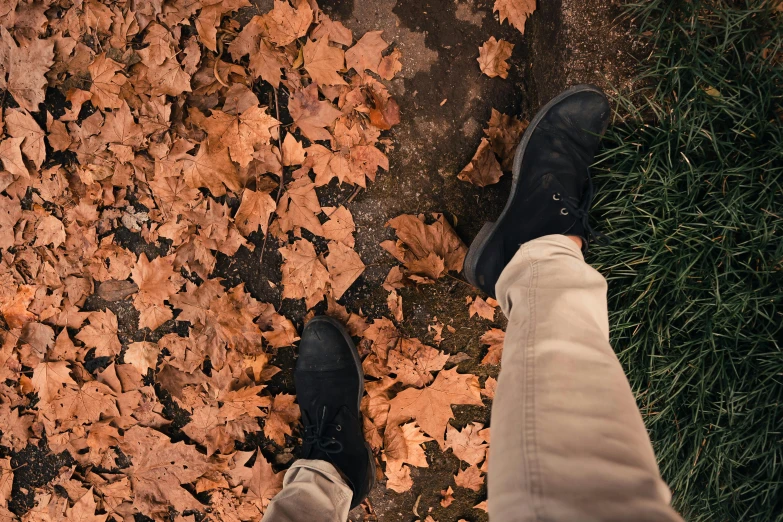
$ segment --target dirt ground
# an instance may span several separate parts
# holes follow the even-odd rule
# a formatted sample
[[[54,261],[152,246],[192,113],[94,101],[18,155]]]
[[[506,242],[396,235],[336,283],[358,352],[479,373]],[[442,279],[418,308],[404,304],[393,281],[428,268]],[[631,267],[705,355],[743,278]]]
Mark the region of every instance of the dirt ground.
[[[403,69],[389,87],[400,106],[401,123],[389,132],[395,148],[390,154],[390,172],[379,174],[376,182],[357,195],[349,205],[357,225],[356,248],[368,268],[342,300],[348,308],[373,318],[389,314],[381,284],[395,260],[378,245],[395,234],[383,224],[402,213],[445,212],[463,240],[468,244],[485,221],[491,220],[500,212],[511,181],[509,176],[483,190],[455,178],[474,153],[492,109],[529,118],[537,107],[568,85],[590,82],[611,91],[628,86],[633,50],[628,34],[629,20],[617,21],[620,0],[548,0],[540,2],[523,35],[507,24],[501,25],[492,9],[494,0],[332,0],[319,2],[324,10],[358,34],[382,28],[384,37],[402,51]],[[449,353],[465,352],[472,358],[458,364],[461,371],[479,374],[482,384],[487,376],[497,376],[497,369],[477,364],[484,351],[478,340],[489,324],[469,319],[465,298],[478,292],[457,277],[446,277],[434,285],[403,290],[404,330],[409,336],[428,340],[427,327],[435,318],[457,329],[439,347]],[[487,521],[486,513],[472,508],[486,497],[486,488],[476,493],[460,488],[451,507],[440,507],[440,491],[451,485],[460,461],[450,453],[435,452],[436,442],[427,443],[430,468],[412,468],[413,489],[402,495],[378,486],[369,497],[379,521],[423,520],[428,514],[440,522],[464,519],[470,521]],[[214,276],[225,278],[230,287],[243,282],[254,298],[274,304],[300,328],[306,312],[302,304],[282,301],[278,287],[281,259],[274,242],[269,240],[259,269],[262,241],[258,241],[255,253],[242,248],[233,259],[219,254]],[[13,456],[12,466],[26,466],[15,482],[10,508],[20,514],[32,507],[34,488],[51,480],[61,466],[71,464],[67,455],[47,456],[45,450],[31,447]],[[478,49],[491,35],[515,44],[508,80],[481,76],[477,63]],[[136,329],[137,313],[129,302],[106,303],[93,296],[84,309],[112,308],[120,320],[120,342],[154,341],[178,324],[156,330],[154,338]],[[271,393],[294,392],[292,374],[294,349],[281,349],[273,363],[283,369],[268,386]],[[456,426],[475,421],[490,424],[490,404],[485,399],[485,407],[456,407]],[[331,186],[321,193],[321,205],[336,204],[350,197],[352,190]],[[293,453],[263,447],[265,455],[282,468],[290,462]],[[137,236],[117,237],[137,254],[144,248]],[[165,416],[176,419],[174,428],[186,422],[171,402]],[[265,441],[250,437],[242,449],[252,449]],[[351,520],[362,520],[366,511],[359,507],[351,513]],[[494,326],[506,327],[503,320]]]

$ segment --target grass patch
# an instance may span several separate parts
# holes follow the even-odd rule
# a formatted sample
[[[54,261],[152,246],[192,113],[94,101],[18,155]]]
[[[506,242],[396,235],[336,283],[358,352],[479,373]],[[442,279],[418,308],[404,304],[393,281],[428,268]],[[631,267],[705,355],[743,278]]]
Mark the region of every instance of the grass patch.
[[[606,136],[604,151],[595,170],[598,197],[595,204],[599,226],[614,242],[609,246],[595,247],[590,260],[608,277],[613,343],[636,391],[666,481],[672,488],[675,506],[688,521],[783,521],[783,267],[783,129],[781,125],[783,72],[783,16],[761,1],[697,1],[647,0],[627,6],[651,52],[640,64],[639,90],[617,100],[619,117]]]

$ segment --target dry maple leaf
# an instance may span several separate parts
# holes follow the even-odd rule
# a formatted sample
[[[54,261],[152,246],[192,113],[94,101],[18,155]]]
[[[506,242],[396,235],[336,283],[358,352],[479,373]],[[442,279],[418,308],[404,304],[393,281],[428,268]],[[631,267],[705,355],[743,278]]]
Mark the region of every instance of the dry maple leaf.
[[[503,173],[487,138],[482,138],[479,147],[470,162],[458,175],[458,179],[469,182],[479,187],[484,187],[498,182]]]
[[[1,459],[0,460],[0,506],[7,506],[8,501],[11,497],[12,488],[14,479],[14,471],[11,465],[11,457],[6,457]]]
[[[89,91],[92,93],[91,102],[97,107],[103,109],[117,109],[121,107],[121,102],[119,95],[122,86],[127,81],[127,77],[117,73],[125,68],[123,65],[107,57],[106,53],[102,53],[96,57],[94,61],[89,65],[88,70],[92,78],[92,85]]]
[[[388,81],[393,79],[396,74],[402,70],[402,66],[400,59],[403,53],[398,49],[394,49],[390,54],[382,58],[377,72],[383,79]]]
[[[242,195],[242,201],[234,219],[237,229],[246,237],[251,233],[257,231],[260,227],[262,234],[266,234],[270,216],[274,212],[276,207],[274,198],[273,200],[268,192],[248,190],[245,190]]]
[[[382,53],[388,46],[381,36],[384,31],[371,31],[364,34],[358,42],[345,53],[346,66],[353,69],[359,73],[363,73],[366,69],[378,74],[380,65],[382,58]]]
[[[67,520],[75,522],[104,522],[108,518],[108,514],[96,515],[95,512],[97,508],[97,505],[94,499],[92,487],[71,507],[67,508],[66,512]]]
[[[326,264],[330,277],[330,281],[333,295],[335,299],[340,299],[345,292],[359,277],[366,268],[360,257],[353,249],[340,242],[329,241],[329,253],[326,257]]]
[[[234,191],[238,191],[240,187],[237,171],[230,158],[229,149],[216,140],[213,144],[209,139],[201,144],[195,157],[187,155],[184,160],[183,172],[186,183],[193,188],[208,188],[214,196],[221,196],[226,193],[225,186]]]
[[[285,435],[292,435],[292,430],[291,425],[297,422],[300,417],[300,407],[294,403],[296,396],[288,394],[279,394],[274,397],[268,414],[264,422],[263,432],[265,436],[276,443],[280,446],[285,446]]]
[[[400,461],[404,463],[419,467],[428,467],[427,459],[422,444],[433,439],[423,434],[419,427],[417,427],[415,422],[411,422],[400,426],[389,426],[384,435],[384,455],[389,460]]]
[[[480,471],[477,466],[473,465],[464,470],[459,470],[455,478],[455,482],[456,486],[466,488],[478,492],[484,484],[484,479],[482,476]]]
[[[521,121],[515,117],[501,113],[493,108],[490,120],[487,127],[484,131],[490,142],[492,149],[500,160],[502,170],[509,171],[512,169],[515,151],[523,133],[526,129],[528,125],[528,121]]]
[[[491,298],[486,301],[478,295],[471,303],[470,297],[468,299],[470,304],[469,309],[469,316],[472,318],[475,314],[489,321],[494,321],[494,317],[497,305],[497,301]]]
[[[317,216],[322,210],[315,189],[315,185],[305,176],[288,184],[286,191],[281,198],[276,211],[281,230],[285,232],[291,231],[296,227],[302,227],[316,235],[323,236],[322,226]]]
[[[8,138],[0,142],[0,160],[4,169],[16,177],[28,178],[29,174],[22,157],[21,146],[24,140],[23,136],[18,138]]]
[[[146,342],[138,342],[130,343],[124,354],[124,360],[126,364],[130,364],[137,368],[142,375],[146,375],[149,368],[155,369],[160,351],[157,343]]]
[[[324,297],[330,279],[329,272],[318,257],[312,244],[304,239],[299,239],[292,245],[288,245],[279,249],[284,261],[281,269],[283,290],[282,294],[283,298],[297,299],[304,298],[308,310],[319,303]]]
[[[395,348],[388,352],[387,363],[390,373],[396,374],[396,380],[402,383],[420,387],[432,382],[431,373],[442,369],[450,356],[415,339],[400,339]]]
[[[319,100],[317,85],[313,83],[304,89],[293,93],[289,102],[289,108],[290,114],[295,124],[310,141],[323,140],[330,140],[332,136],[325,128],[333,123],[342,113],[328,102]]]
[[[356,229],[354,221],[351,212],[345,206],[341,206],[336,209],[332,207],[323,207],[323,211],[330,218],[323,225],[323,237],[335,241],[342,243],[348,247],[353,248],[355,244],[354,236],[353,235]]]
[[[44,102],[47,82],[45,75],[53,64],[54,52],[54,38],[46,39],[34,38],[18,46],[7,30],[4,22],[0,30],[0,39],[3,43],[0,47],[0,54],[3,58],[5,72],[9,74],[4,86],[18,104],[23,108],[31,112],[38,112],[39,104]]]
[[[277,313],[273,305],[266,303],[262,303],[262,311],[256,321],[263,333],[263,337],[271,347],[276,349],[293,345],[295,341],[299,340],[294,324],[289,319],[282,315]]]
[[[304,66],[314,82],[320,86],[337,85],[347,85],[346,81],[337,73],[345,68],[345,53],[340,49],[329,45],[329,40],[323,38],[314,42],[309,39],[303,48]]]
[[[173,269],[175,255],[161,256],[149,261],[144,252],[139,257],[131,272],[131,277],[138,287],[137,301],[142,303],[163,302],[178,291],[182,283]]]
[[[472,508],[482,510],[486,513],[488,513],[488,507],[487,500],[485,500],[475,506]]]
[[[471,465],[477,465],[484,460],[489,446],[486,440],[482,437],[481,432],[484,426],[479,423],[475,422],[468,425],[460,431],[450,425],[447,426],[446,447],[452,449],[453,453],[461,460]]]
[[[116,315],[110,310],[91,312],[88,319],[90,324],[82,328],[75,337],[81,341],[88,347],[96,349],[95,355],[99,357],[104,356],[113,356],[119,354],[121,350],[121,346],[117,335],[118,329],[118,324]]]
[[[281,150],[282,158],[282,164],[285,166],[300,165],[304,163],[305,159],[305,151],[301,143],[295,138],[293,134],[287,133],[283,141]]]
[[[397,460],[387,460],[386,467],[384,472],[387,478],[386,488],[397,492],[398,493],[403,493],[410,490],[413,485],[412,479],[410,475],[410,467]]]
[[[389,294],[386,301],[387,305],[395,320],[400,324],[404,319],[404,314],[403,310],[402,297],[395,290],[391,290]]]
[[[70,370],[68,362],[64,361],[58,361],[54,362],[43,362],[37,365],[34,369],[31,381],[34,389],[37,393],[39,398],[42,403],[49,403],[55,398],[62,387],[66,385],[71,385],[76,386],[76,382],[70,376]]]
[[[508,76],[509,65],[506,61],[511,56],[514,45],[501,39],[498,42],[494,37],[490,37],[479,49],[480,56],[477,60],[479,64],[481,72],[491,78],[499,76],[504,79]]]
[[[279,88],[280,82],[282,75],[281,70],[285,65],[285,55],[281,53],[270,45],[266,40],[260,40],[258,51],[250,53],[249,62],[249,67],[255,78],[261,78],[276,89]]]
[[[219,141],[229,149],[232,160],[245,167],[252,161],[255,149],[262,145],[268,144],[271,138],[277,136],[276,127],[281,123],[266,112],[266,108],[255,104],[238,115],[234,115],[213,109],[211,116],[203,122],[211,138]]]
[[[407,248],[404,253],[395,248],[393,254],[398,253],[395,257],[408,266],[411,262],[427,259],[432,252],[444,262],[444,268],[455,271],[461,271],[467,249],[465,245],[442,214],[431,214],[437,220],[429,225],[425,223],[425,215],[402,215],[392,219],[385,225],[394,228],[397,235]],[[389,250],[390,246],[386,243],[380,244]]]
[[[14,138],[25,138],[21,146],[21,150],[27,158],[35,164],[36,168],[40,169],[46,155],[44,137],[46,134],[32,117],[26,110],[10,109],[5,114],[5,121],[7,133]]]
[[[6,250],[15,245],[15,238],[14,227],[18,221],[22,216],[22,209],[20,201],[12,198],[0,195],[0,249]]]
[[[263,21],[269,39],[278,46],[284,46],[289,44],[298,38],[304,36],[307,32],[313,20],[313,12],[307,2],[298,2],[297,7],[293,9],[288,0],[275,0],[274,4],[274,8],[263,16]]]
[[[149,428],[134,426],[125,432],[119,443],[121,450],[130,458],[131,466],[120,470],[130,477],[133,491],[133,506],[147,516],[167,516],[170,505],[180,512],[190,509],[204,509],[200,502],[181,486],[195,481],[212,467],[205,456],[198,452],[194,446],[189,446],[182,442],[173,444],[169,438],[161,433]]]
[[[450,485],[446,490],[441,490],[441,498],[440,505],[445,508],[449,506],[453,503],[454,499],[453,494],[453,490]]]
[[[253,456],[254,452],[238,452],[239,458],[235,468],[230,471],[232,479],[244,487],[248,489],[247,496],[261,501],[263,506],[267,506],[270,500],[282,489],[284,472],[275,473],[271,465],[264,457],[260,451],[256,451],[254,465],[249,468],[244,465]]]
[[[493,399],[495,395],[497,384],[497,380],[492,377],[488,377],[485,382],[484,388],[481,389],[481,394],[489,398],[489,399]]]
[[[489,350],[486,356],[482,360],[482,364],[500,364],[502,356],[503,345],[505,338],[505,331],[496,328],[492,328],[483,334],[480,339],[481,344],[489,346]]]
[[[340,21],[333,21],[324,13],[320,13],[320,24],[312,31],[310,36],[315,40],[320,39],[324,37],[328,38],[331,42],[346,46],[350,46],[353,40],[352,35],[352,31],[344,26]]]
[[[452,404],[484,405],[480,397],[480,387],[476,376],[469,374],[458,374],[454,367],[450,370],[441,370],[433,383],[423,389],[409,388],[401,392],[390,401],[389,425],[399,424],[410,419],[416,420],[423,431],[438,441],[441,448],[445,448],[445,433],[448,422],[453,417]]]
[[[66,234],[64,226],[62,222],[54,216],[48,215],[40,220],[36,226],[36,239],[33,246],[37,247],[51,244],[54,249],[60,246],[66,239]]]
[[[523,34],[524,34],[525,23],[527,19],[536,10],[536,0],[495,0],[493,11],[497,11],[501,23],[508,18],[508,22]]]

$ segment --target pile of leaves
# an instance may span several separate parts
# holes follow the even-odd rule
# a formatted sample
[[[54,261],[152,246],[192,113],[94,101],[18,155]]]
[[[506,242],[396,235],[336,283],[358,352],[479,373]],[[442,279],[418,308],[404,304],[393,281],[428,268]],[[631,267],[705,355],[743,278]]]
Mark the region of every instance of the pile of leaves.
[[[236,14],[251,7],[249,0],[158,0],[139,4],[93,0],[11,0],[0,7],[0,256],[0,377],[0,445],[15,454],[32,444],[66,456],[69,463],[52,482],[34,492],[34,507],[25,514],[8,510],[15,474],[10,457],[0,459],[0,520],[130,520],[139,514],[158,520],[194,520],[197,514],[219,520],[260,520],[269,501],[281,488],[282,476],[259,451],[239,451],[236,446],[258,431],[279,449],[296,440],[299,411],[292,394],[269,395],[265,384],[280,370],[269,363],[278,350],[299,340],[294,323],[269,304],[213,275],[219,254],[229,256],[273,241],[282,256],[282,298],[302,301],[308,310],[326,302],[327,313],[344,320],[359,343],[369,381],[362,405],[366,432],[392,491],[411,488],[410,466],[427,467],[422,443],[433,440],[468,465],[455,476],[455,486],[480,489],[488,465],[489,429],[477,423],[459,430],[450,425],[453,404],[482,404],[482,395],[493,397],[495,381],[444,369],[450,355],[400,333],[391,318],[370,320],[337,302],[366,268],[355,248],[353,217],[345,204],[322,208],[315,188],[337,183],[363,188],[388,166],[386,132],[400,121],[399,108],[384,84],[401,70],[401,53],[376,30],[359,36],[321,12],[314,0],[275,0],[272,9],[239,24]],[[385,279],[391,316],[403,321],[400,287],[428,284],[461,267],[467,249],[443,215],[403,215],[388,222],[399,238],[383,245],[400,263]],[[497,156],[507,170],[512,144],[524,126],[494,112],[487,137],[463,176],[486,185],[500,178]],[[491,348],[483,363],[499,364],[503,332],[493,328],[481,340]],[[88,305],[95,296],[105,303],[129,300],[138,316],[119,317],[109,308]],[[120,343],[122,324],[129,321],[156,340]],[[496,303],[476,297],[470,312],[492,321]],[[132,251],[119,237],[138,237],[142,245]],[[175,413],[186,417],[181,429],[172,427]],[[431,326],[439,344],[444,324]],[[444,490],[444,506],[453,492]]]

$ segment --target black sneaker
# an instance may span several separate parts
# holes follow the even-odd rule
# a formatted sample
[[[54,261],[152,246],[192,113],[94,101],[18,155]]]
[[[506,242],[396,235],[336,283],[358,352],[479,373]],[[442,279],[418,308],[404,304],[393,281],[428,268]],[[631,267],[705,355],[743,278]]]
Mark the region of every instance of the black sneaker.
[[[502,214],[495,222],[486,223],[472,243],[466,257],[464,273],[469,282],[494,297],[496,283],[502,271],[522,244],[536,238],[552,234],[581,236],[585,252],[590,238],[603,236],[594,232],[588,221],[588,213],[594,193],[589,168],[610,120],[610,108],[607,98],[599,88],[591,85],[581,85],[569,89],[554,98],[542,108],[528,126],[516,151],[513,166],[513,182],[510,195]]]
[[[300,407],[304,429],[302,458],[328,461],[334,465],[346,480],[353,491],[351,509],[360,504],[368,494],[375,482],[375,465],[373,453],[364,437],[360,403],[364,390],[363,372],[358,352],[349,334],[339,322],[327,316],[318,316],[309,321],[302,332],[297,363],[294,374],[297,398]]]

